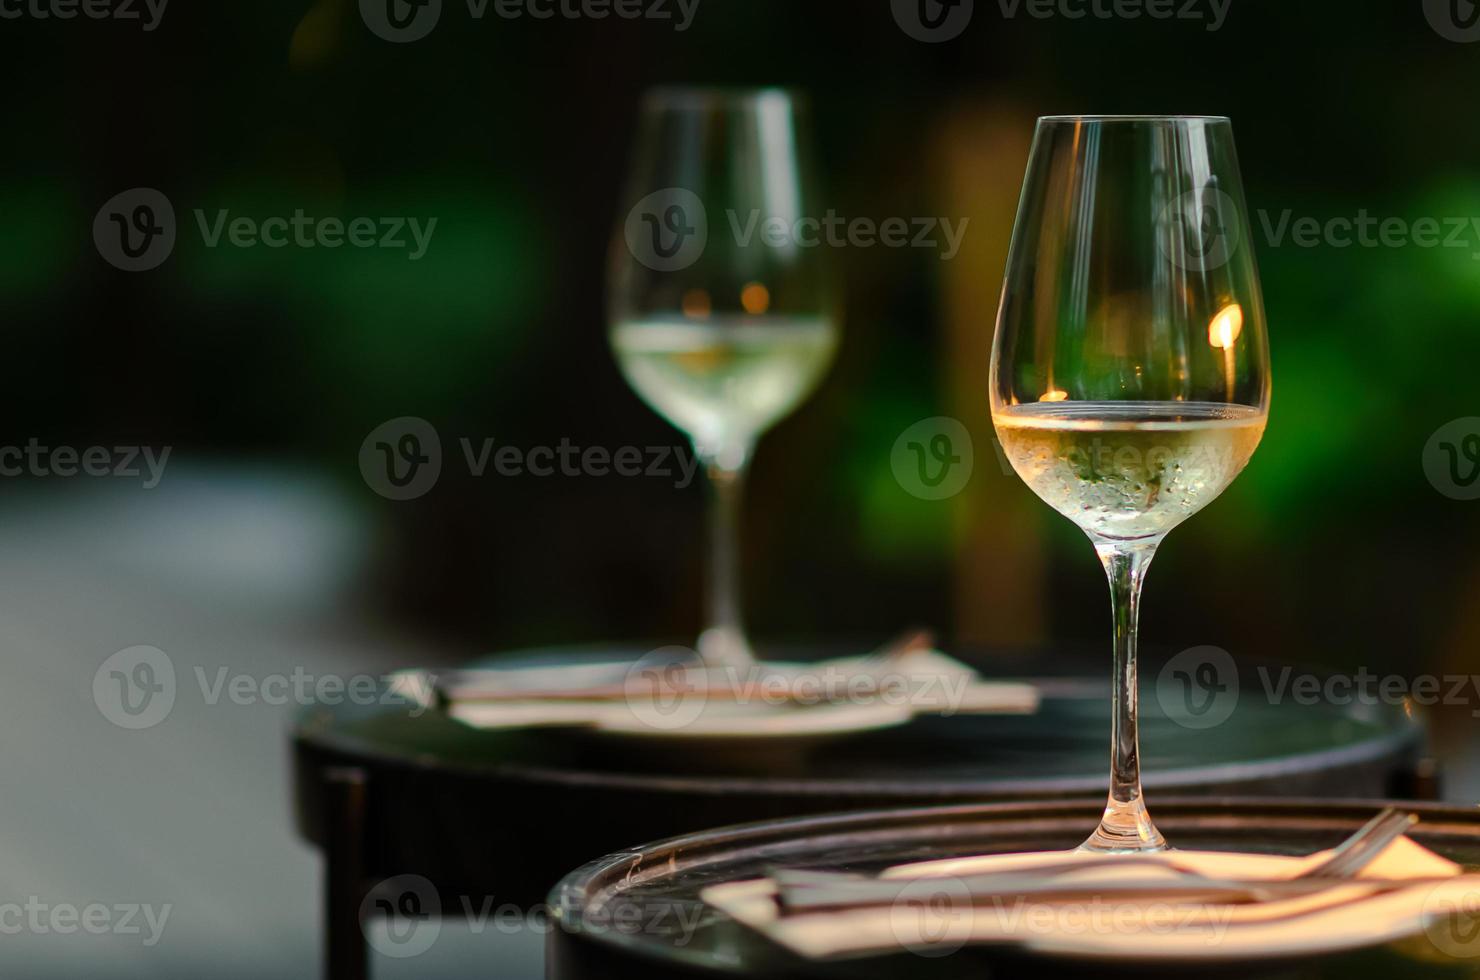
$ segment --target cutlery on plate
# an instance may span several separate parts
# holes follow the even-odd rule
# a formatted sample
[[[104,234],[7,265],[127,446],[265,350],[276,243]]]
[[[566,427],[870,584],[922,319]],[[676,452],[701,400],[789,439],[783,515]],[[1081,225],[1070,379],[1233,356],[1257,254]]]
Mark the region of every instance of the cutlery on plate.
[[[1027,896],[1065,900],[1080,898],[1174,898],[1178,900],[1235,904],[1269,901],[1312,894],[1341,885],[1361,885],[1376,893],[1422,882],[1418,879],[1358,879],[1354,877],[1417,821],[1416,816],[1388,807],[1337,847],[1327,859],[1293,878],[1261,880],[1213,878],[1177,865],[1174,860],[1131,855],[1096,861],[1067,861],[1023,870],[964,875],[939,879],[966,891],[974,905]],[[794,912],[889,905],[903,898],[931,878],[886,879],[850,874],[781,869],[770,875],[778,890],[777,899],[783,909]],[[1162,869],[1168,874],[1155,878],[1098,878],[1086,881],[1064,881],[1064,874],[1132,867]]]

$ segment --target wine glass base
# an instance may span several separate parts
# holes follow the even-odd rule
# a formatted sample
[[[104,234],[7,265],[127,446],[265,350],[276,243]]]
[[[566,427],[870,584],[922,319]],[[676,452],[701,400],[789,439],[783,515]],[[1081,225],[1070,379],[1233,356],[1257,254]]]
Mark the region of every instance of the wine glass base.
[[[1083,843],[1076,850],[1082,852],[1113,854],[1144,854],[1172,850],[1163,837],[1149,822],[1139,825],[1133,825],[1124,828],[1101,826]]]
[[[756,664],[756,658],[746,638],[739,630],[720,627],[712,627],[703,631],[698,639],[697,650],[705,666],[712,669],[748,669]]]

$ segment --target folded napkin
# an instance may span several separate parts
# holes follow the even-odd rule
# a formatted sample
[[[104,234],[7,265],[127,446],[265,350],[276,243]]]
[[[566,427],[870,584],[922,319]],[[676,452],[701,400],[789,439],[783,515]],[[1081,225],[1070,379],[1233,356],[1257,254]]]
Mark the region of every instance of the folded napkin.
[[[877,898],[881,887],[899,889],[889,903],[864,907],[790,908],[782,899],[783,886],[805,897],[810,886],[830,887],[843,900],[849,887],[831,876],[808,879],[806,872],[778,872],[777,878],[712,886],[701,894],[705,902],[797,954],[815,960],[906,952],[943,956],[969,944],[1009,944],[1056,955],[1137,961],[1234,960],[1304,955],[1379,944],[1422,933],[1441,952],[1453,956],[1480,956],[1480,938],[1467,953],[1455,948],[1480,921],[1480,879],[1405,837],[1396,840],[1353,881],[1314,891],[1290,880],[1330,856],[1328,851],[1304,857],[1184,851],[1127,860],[1118,856],[1059,852],[988,856],[898,866],[875,878],[858,878],[858,894]],[[1270,881],[1268,899],[1232,904],[1222,891],[1136,896],[1135,888],[1186,879],[1185,871],[1224,881]],[[1023,887],[1017,892],[983,894],[981,875],[1007,873]],[[1033,871],[1047,863],[1056,866],[1052,890],[1041,890],[1049,876]],[[1468,930],[1451,928],[1454,915],[1468,916]]]
[[[973,669],[936,650],[922,649],[885,661],[869,656],[839,658],[815,663],[762,662],[749,668],[705,668],[692,661],[645,658],[634,664],[563,665],[458,671],[434,681],[438,701],[451,718],[479,729],[570,727],[627,734],[670,734],[694,737],[790,736],[864,730],[901,724],[920,714],[987,713],[1029,714],[1037,710],[1040,695],[1032,684],[985,681]]]

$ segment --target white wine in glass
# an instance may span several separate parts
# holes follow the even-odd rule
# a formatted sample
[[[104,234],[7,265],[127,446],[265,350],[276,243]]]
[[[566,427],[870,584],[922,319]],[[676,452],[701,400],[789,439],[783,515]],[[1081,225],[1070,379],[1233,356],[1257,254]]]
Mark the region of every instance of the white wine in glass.
[[[610,340],[627,381],[650,406],[704,447],[748,447],[761,433],[790,412],[811,393],[831,361],[837,341],[833,322],[822,317],[727,316],[702,319],[659,317],[616,323]]]
[[[822,213],[812,175],[805,104],[798,94],[781,89],[735,90],[672,88],[650,92],[643,104],[625,206],[614,240],[608,314],[610,343],[625,378],[647,404],[690,437],[712,489],[710,557],[706,624],[696,646],[708,667],[750,667],[755,661],[741,621],[738,582],[738,531],[743,479],[759,436],[802,403],[819,382],[837,348],[838,318],[824,247],[757,235],[735,235],[731,229],[752,223],[795,228],[806,215]]]
[[[1159,543],[1172,529],[1213,501],[1247,465],[1266,428],[1271,388],[1265,316],[1230,123],[1224,117],[1056,116],[1038,122],[1013,237],[994,339],[990,388],[992,418],[1010,464],[1036,494],[1087,533],[1107,573],[1112,597],[1114,671],[1110,791],[1101,823],[1081,849],[1108,852],[1156,851],[1167,847],[1144,803],[1140,772],[1136,648],[1142,583]]]
[[[1006,407],[993,417],[1009,463],[1036,494],[1092,536],[1107,540],[1136,540],[1164,534],[1215,499],[1245,467],[1262,437],[1267,416],[1248,406],[1187,402],[1051,402]]]

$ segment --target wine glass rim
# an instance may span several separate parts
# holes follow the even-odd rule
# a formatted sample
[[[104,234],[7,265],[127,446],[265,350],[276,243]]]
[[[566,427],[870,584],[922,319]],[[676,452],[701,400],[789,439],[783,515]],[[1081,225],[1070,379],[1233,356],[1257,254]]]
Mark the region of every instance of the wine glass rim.
[[[1213,123],[1226,123],[1230,121],[1229,116],[1217,115],[1168,115],[1146,114],[1093,114],[1085,115],[1064,114],[1040,116],[1038,122],[1109,123],[1134,122],[1147,123],[1188,123],[1192,122]]]
[[[696,86],[666,85],[648,89],[643,96],[643,106],[655,108],[703,108],[744,106],[770,99],[782,99],[794,104],[802,103],[806,96],[799,90],[783,86],[762,86],[754,87],[732,86]]]

